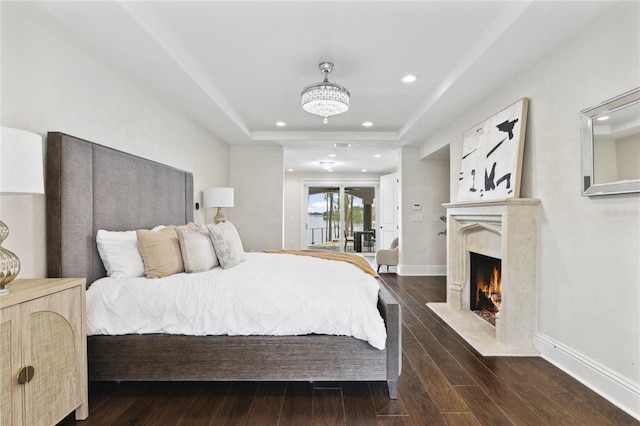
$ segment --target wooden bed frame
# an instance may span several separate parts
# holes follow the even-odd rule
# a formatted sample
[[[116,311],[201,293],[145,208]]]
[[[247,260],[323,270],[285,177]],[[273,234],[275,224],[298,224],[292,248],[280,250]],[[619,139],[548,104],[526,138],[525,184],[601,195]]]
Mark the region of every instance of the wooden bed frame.
[[[89,380],[96,381],[387,381],[390,398],[397,399],[397,383],[401,370],[401,308],[382,284],[378,306],[386,325],[387,339],[385,350],[377,350],[364,341],[350,337],[321,335],[292,336],[193,336],[154,334],[150,335],[88,336],[88,362]],[[117,231],[151,228],[160,224],[183,224],[193,220],[194,206],[193,177],[190,173],[58,132],[50,132],[47,139],[46,184],[48,277],[86,277],[88,284],[106,275],[96,247],[95,236],[99,229]]]

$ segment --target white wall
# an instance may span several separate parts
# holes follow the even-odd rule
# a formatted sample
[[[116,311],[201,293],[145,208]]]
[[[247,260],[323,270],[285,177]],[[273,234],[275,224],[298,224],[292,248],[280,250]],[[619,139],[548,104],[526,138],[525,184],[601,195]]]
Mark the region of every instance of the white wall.
[[[600,183],[613,182],[622,179],[618,179],[617,148],[615,139],[601,139],[599,138],[593,142],[593,156],[595,160],[593,166],[593,183]]]
[[[1,2],[1,94],[2,126],[13,127],[46,136],[47,131],[60,131],[192,172],[194,176],[195,201],[201,201],[201,190],[209,186],[229,184],[229,151],[228,147],[169,103],[146,90],[143,82],[134,81],[118,68],[106,62],[81,41],[31,4],[18,2]],[[28,196],[0,196],[0,215],[12,232],[2,246],[15,252],[22,261],[21,278],[46,276],[45,223],[44,195]],[[204,211],[196,211],[196,221],[204,222]]]
[[[303,189],[302,176],[296,173],[286,172],[284,178],[284,249],[301,249],[301,229],[306,220],[306,216],[302,214],[301,204],[303,199]]]
[[[616,140],[616,161],[618,173],[618,179],[623,180],[627,179],[632,180],[640,178],[640,135],[637,134]]]
[[[586,198],[581,196],[579,111],[640,86],[640,2],[621,2],[524,74],[504,83],[502,87],[480,103],[473,105],[454,122],[422,145],[421,152],[431,151],[447,142],[451,142],[451,197],[455,201],[462,137],[464,131],[522,97],[530,98],[528,129],[526,133],[522,196],[541,199],[538,261],[537,346],[544,356],[622,407],[640,417],[640,219],[640,194],[620,195]]]
[[[240,234],[245,251],[283,248],[283,203],[284,191],[283,148],[279,146],[260,147],[256,146],[232,146],[230,160],[230,184],[234,189],[234,208],[230,209],[227,216],[237,229]]]
[[[418,147],[414,146],[407,146],[401,149],[400,181],[400,241],[398,275],[446,275],[446,237],[437,234],[446,228],[445,223],[434,218],[446,214],[446,210],[441,205],[449,201],[449,162],[440,160],[419,160]],[[423,208],[418,211],[412,209],[415,204],[420,204]]]

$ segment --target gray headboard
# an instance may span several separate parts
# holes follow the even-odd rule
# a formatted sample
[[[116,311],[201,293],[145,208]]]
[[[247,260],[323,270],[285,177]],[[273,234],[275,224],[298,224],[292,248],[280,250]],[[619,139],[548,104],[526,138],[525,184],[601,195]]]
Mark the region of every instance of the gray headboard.
[[[47,137],[46,178],[47,273],[49,277],[86,277],[88,285],[106,274],[94,240],[98,230],[124,231],[170,224],[184,224],[193,220],[194,211],[193,178],[191,173],[93,143],[60,132],[49,132]]]

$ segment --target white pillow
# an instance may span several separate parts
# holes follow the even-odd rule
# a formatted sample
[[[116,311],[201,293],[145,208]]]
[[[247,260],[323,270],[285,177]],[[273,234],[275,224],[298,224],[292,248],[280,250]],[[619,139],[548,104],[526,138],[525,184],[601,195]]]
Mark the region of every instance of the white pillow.
[[[177,233],[179,238],[181,252],[185,271],[188,273],[207,271],[219,264],[210,238],[206,227],[202,226],[195,231],[188,229],[177,229]]]
[[[235,227],[228,220],[214,225],[206,225],[215,250],[215,253],[222,268],[227,269],[237,265],[245,260],[244,251],[240,237]]]
[[[114,231],[98,230],[96,238],[97,247],[108,276],[116,278],[135,277],[143,276],[145,271],[143,261],[138,249],[136,231]]]

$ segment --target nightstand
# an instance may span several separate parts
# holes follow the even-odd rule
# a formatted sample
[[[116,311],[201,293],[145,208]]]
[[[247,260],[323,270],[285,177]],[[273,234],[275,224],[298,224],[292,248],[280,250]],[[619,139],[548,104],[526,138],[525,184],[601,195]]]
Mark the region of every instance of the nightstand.
[[[0,395],[0,424],[23,425],[54,425],[75,410],[75,418],[82,421],[88,417],[88,397],[86,335],[85,278],[56,278],[52,279],[18,279],[9,284],[10,293],[0,297]]]

